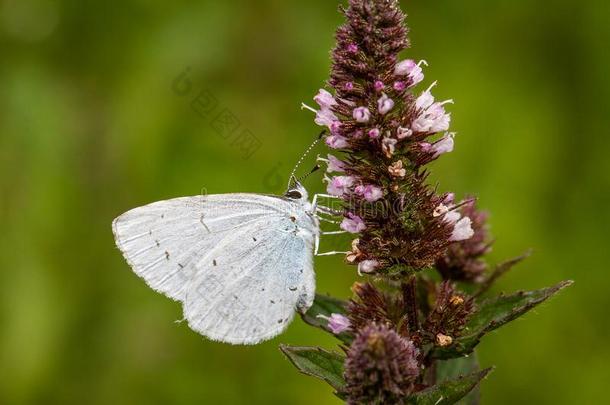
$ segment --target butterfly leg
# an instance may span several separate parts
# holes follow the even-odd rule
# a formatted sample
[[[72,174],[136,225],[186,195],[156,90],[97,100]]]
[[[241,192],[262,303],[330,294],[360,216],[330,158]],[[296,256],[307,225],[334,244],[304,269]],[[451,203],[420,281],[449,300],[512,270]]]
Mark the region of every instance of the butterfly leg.
[[[340,199],[340,197],[334,196],[327,194],[316,194],[313,196],[312,203],[312,208],[315,213],[318,209],[318,199],[321,198]],[[329,210],[331,210],[331,209],[327,207],[323,207]]]
[[[333,235],[344,234],[348,232],[346,231],[340,230],[342,231],[329,231],[325,232],[323,231],[322,230],[321,235]]]
[[[340,255],[345,255],[350,253],[352,252],[343,252],[337,251],[333,251],[331,252],[321,253],[317,253],[316,256],[323,256]]]
[[[321,217],[322,216],[317,216],[317,218],[321,221],[333,224],[337,224],[340,222],[336,221]]]

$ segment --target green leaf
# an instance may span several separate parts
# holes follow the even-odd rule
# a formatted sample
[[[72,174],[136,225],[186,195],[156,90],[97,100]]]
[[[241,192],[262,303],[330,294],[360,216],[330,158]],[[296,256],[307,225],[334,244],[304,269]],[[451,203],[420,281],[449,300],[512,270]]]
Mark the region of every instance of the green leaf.
[[[494,369],[489,368],[482,371],[472,373],[464,377],[460,377],[439,383],[434,386],[419,392],[413,395],[409,398],[409,403],[415,405],[446,405],[455,404],[473,390],[480,382],[484,378]]]
[[[345,357],[339,353],[328,351],[315,347],[297,347],[285,345],[280,345],[280,349],[298,370],[304,374],[316,377],[325,381],[339,392],[343,390],[345,383],[343,376],[343,366]]]
[[[478,372],[480,369],[476,353],[471,354],[471,355],[454,359],[436,362],[436,381],[439,383],[452,380],[473,373]],[[480,397],[480,390],[478,385],[459,401],[459,405],[478,405]]]
[[[331,317],[329,316],[334,313],[345,315],[347,311],[347,302],[343,300],[328,296],[317,294],[312,306],[306,313],[302,315],[302,319],[308,324],[322,329],[328,332],[330,332],[327,326],[328,322],[329,321],[323,317]],[[342,333],[335,336],[345,343],[350,343],[354,339],[350,333]]]
[[[464,335],[455,340],[451,346],[444,348],[433,348],[432,357],[438,359],[447,359],[461,357],[471,353],[484,335],[500,327],[524,314],[556,294],[562,289],[571,285],[573,281],[565,281],[553,287],[529,292],[520,292],[510,295],[502,295],[485,300],[478,305],[478,310],[472,317],[466,327]]]

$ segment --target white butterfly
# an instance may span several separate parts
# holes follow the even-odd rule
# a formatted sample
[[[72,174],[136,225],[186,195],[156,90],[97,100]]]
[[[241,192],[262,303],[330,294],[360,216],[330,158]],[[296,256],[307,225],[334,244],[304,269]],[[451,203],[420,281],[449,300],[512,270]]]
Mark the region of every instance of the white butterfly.
[[[318,213],[324,208],[317,205],[317,196],[309,203],[307,191],[297,182],[295,187],[282,196],[251,194],[206,195],[173,199],[154,203],[128,211],[113,221],[113,230],[117,245],[136,274],[145,280],[150,287],[183,304],[184,316],[192,329],[213,340],[236,344],[254,344],[271,338],[283,332],[292,320],[296,309],[303,314],[312,305],[315,295],[315,276],[313,268],[313,256],[319,245],[320,230]]]

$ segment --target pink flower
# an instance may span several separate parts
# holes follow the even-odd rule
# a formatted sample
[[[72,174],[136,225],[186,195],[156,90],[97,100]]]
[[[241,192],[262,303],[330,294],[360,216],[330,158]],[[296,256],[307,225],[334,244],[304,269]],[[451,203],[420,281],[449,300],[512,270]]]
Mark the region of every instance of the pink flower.
[[[337,105],[337,103],[335,99],[331,93],[323,89],[320,89],[318,94],[314,97],[314,101],[323,109],[329,109],[333,106]]]
[[[329,128],[332,134],[338,134],[339,132],[340,127],[341,129],[342,123],[339,121],[334,121],[330,124]]]
[[[376,82],[375,80],[374,87],[377,92],[378,92],[382,91],[385,87],[384,83],[382,81],[378,80]]]
[[[327,166],[327,172],[344,172],[345,170],[345,163],[334,156],[329,154],[327,157],[328,157]]]
[[[418,115],[411,125],[411,129],[416,132],[423,133],[434,133],[449,130],[450,114],[446,113],[443,106],[448,103],[453,103],[453,100],[447,100],[443,102],[436,102],[430,91],[436,84],[436,81],[423,93],[416,99],[416,107],[418,110]]]
[[[452,134],[447,134],[440,140],[432,145],[431,150],[434,154],[435,158],[443,154],[452,152],[454,148],[454,138],[455,134],[451,133]]]
[[[423,60],[416,64],[414,60],[408,59],[398,63],[395,68],[395,74],[398,76],[408,76],[410,85],[412,87],[420,83],[424,79],[424,75],[421,66],[422,64],[427,66],[427,61]]]
[[[338,121],[337,117],[331,110],[327,108],[323,108],[319,110],[313,109],[309,108],[316,113],[315,123],[318,125],[330,127],[332,123]]]
[[[333,149],[343,149],[348,147],[349,145],[346,138],[342,136],[338,135],[331,135],[326,137],[326,141],[325,141],[328,146]]]
[[[376,128],[372,128],[374,129],[369,130],[368,134],[371,139],[375,139],[379,137],[380,135],[380,130]]]
[[[365,187],[365,188],[363,197],[369,202],[374,202],[382,198],[383,196],[383,192],[381,188],[376,186],[370,185],[369,185]]]
[[[348,176],[338,176],[331,178],[327,187],[327,192],[331,195],[341,197],[349,193],[350,189],[353,185],[355,180],[354,177]]]
[[[336,134],[341,125],[341,123],[338,118],[333,112],[330,107],[322,106],[320,110],[317,110],[303,103],[302,108],[308,109],[316,114],[315,123],[321,126],[326,126],[330,129],[332,133]],[[325,90],[320,90],[320,93],[316,97],[316,102],[323,104],[328,102],[327,96],[322,92]]]
[[[454,225],[460,220],[462,216],[461,215],[458,211],[452,210],[445,213],[443,220],[448,223],[452,225]],[[441,208],[438,210],[442,210],[442,206]]]
[[[354,85],[353,82],[346,82],[345,85],[345,89],[349,91],[353,90],[354,89]]]
[[[378,104],[378,110],[380,114],[384,115],[386,114],[393,109],[394,105],[395,105],[394,101],[390,98],[384,93],[380,99],[379,97]]]
[[[330,331],[334,334],[339,334],[348,330],[351,326],[349,319],[343,315],[336,313],[332,313],[329,318],[322,315],[317,316],[324,319],[328,320],[327,326]]]
[[[358,271],[361,275],[362,273],[366,274],[374,272],[379,266],[379,262],[376,260],[364,260],[358,264]]]
[[[400,140],[407,138],[412,136],[413,132],[410,128],[399,127],[397,131],[397,138]]]
[[[340,223],[340,228],[350,233],[359,233],[366,229],[366,226],[363,220],[358,216],[351,213],[347,213],[348,217],[344,218],[341,224]]]
[[[472,228],[472,220],[468,217],[462,217],[455,225],[454,229],[451,236],[449,240],[453,242],[461,241],[469,239],[474,235],[474,231]]]
[[[355,193],[363,197],[366,201],[371,202],[375,202],[383,197],[383,191],[380,187],[373,185],[360,185],[355,188]]]
[[[358,107],[353,110],[353,117],[357,122],[361,123],[365,123],[369,121],[370,120],[370,116],[371,114],[368,108],[364,107]]]
[[[462,214],[456,210],[450,210],[450,207],[445,206],[444,204],[440,204],[435,210],[433,214],[435,216],[439,216],[444,214],[443,220],[447,223],[454,226],[452,233],[448,241],[455,242],[469,239],[474,235],[474,231],[472,228],[472,220],[466,216],[462,216]]]

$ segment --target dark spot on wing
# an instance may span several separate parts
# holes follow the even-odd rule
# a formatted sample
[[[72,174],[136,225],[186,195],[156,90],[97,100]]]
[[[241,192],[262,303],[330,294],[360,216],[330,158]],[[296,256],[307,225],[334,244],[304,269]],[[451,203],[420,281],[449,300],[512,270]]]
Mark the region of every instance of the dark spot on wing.
[[[253,241],[255,242],[258,240],[254,237],[253,236]]]
[[[200,222],[207,231],[209,233],[211,233],[210,229],[208,227],[203,220],[204,219],[204,215],[202,213],[200,217]]]
[[[170,253],[167,251],[165,251],[165,255],[167,261],[168,260],[170,259]]]
[[[270,300],[270,301],[271,304],[275,304],[275,301],[274,300]]]
[[[297,287],[289,287],[289,290],[292,291],[296,291],[297,289]]]
[[[152,235],[152,230],[149,230],[149,235]]]
[[[181,269],[185,268],[183,267],[185,266],[179,263],[178,264],[179,268]]]
[[[155,240],[156,246],[159,247],[160,247],[160,242],[157,240]]]
[[[262,288],[261,291],[265,291],[265,288]]]
[[[161,215],[162,220],[165,216],[164,214],[161,214]]]
[[[216,266],[217,266],[217,263],[215,259],[213,261],[213,265]]]
[[[280,319],[276,322],[279,324],[281,324],[283,321],[283,319]]]
[[[292,222],[296,222],[296,217],[292,216],[290,218]]]

